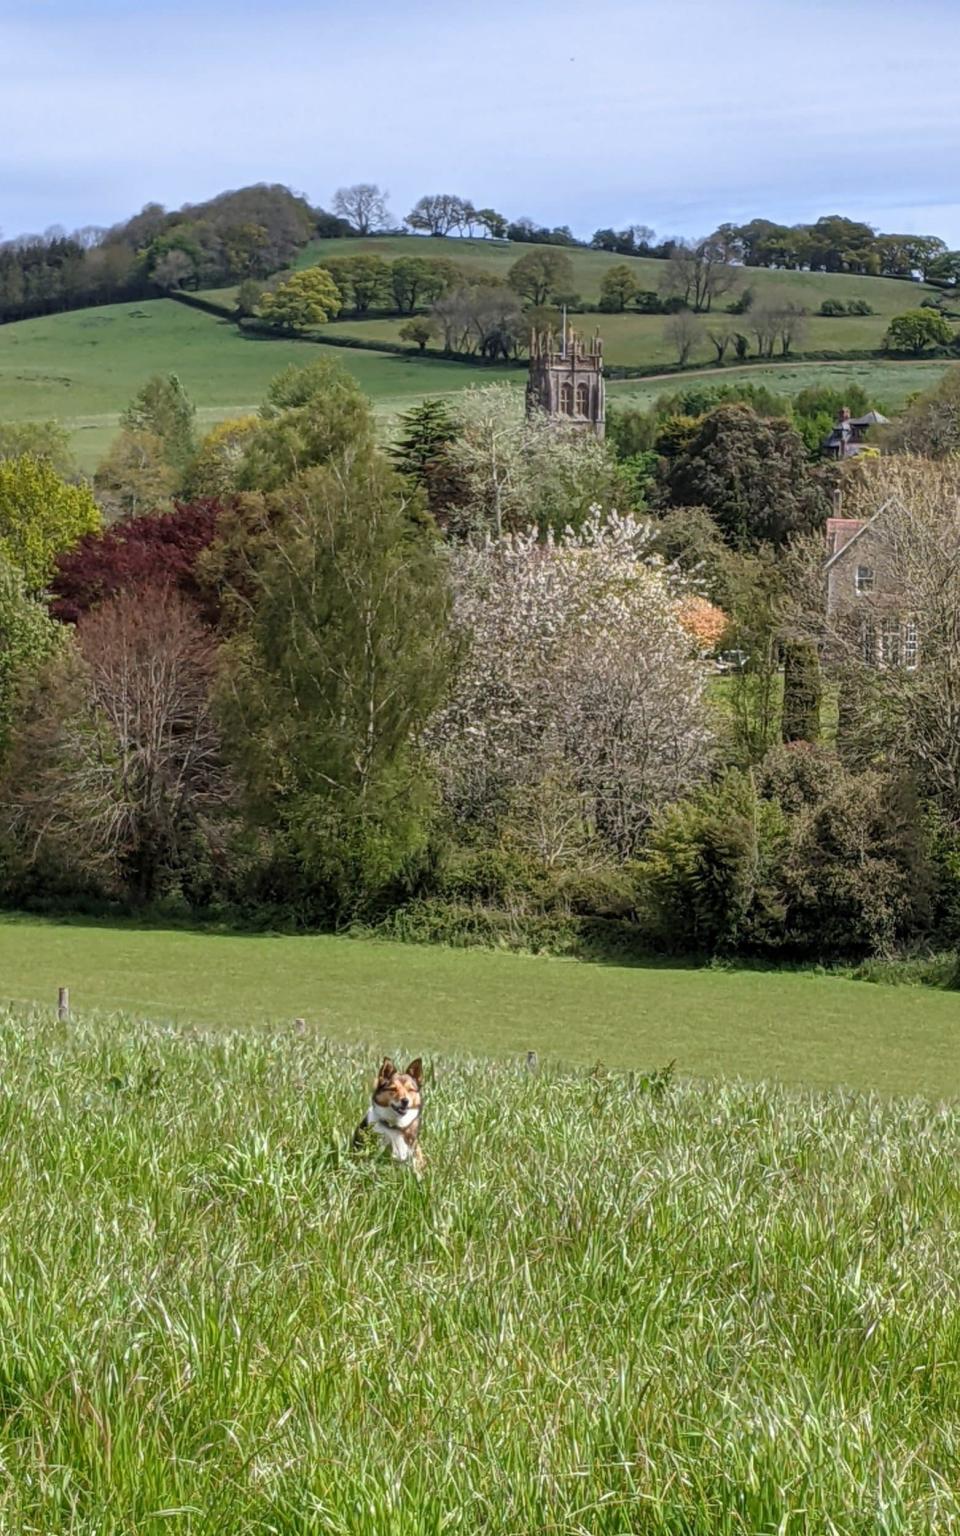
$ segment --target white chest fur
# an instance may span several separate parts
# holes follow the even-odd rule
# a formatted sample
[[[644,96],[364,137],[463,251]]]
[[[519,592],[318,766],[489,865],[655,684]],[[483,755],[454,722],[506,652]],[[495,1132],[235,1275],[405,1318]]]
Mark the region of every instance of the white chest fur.
[[[372,1105],[367,1112],[366,1121],[373,1131],[389,1145],[393,1158],[404,1163],[413,1160],[414,1149],[400,1132],[416,1121],[418,1112],[415,1108],[399,1116],[390,1111],[381,1110],[380,1106]]]

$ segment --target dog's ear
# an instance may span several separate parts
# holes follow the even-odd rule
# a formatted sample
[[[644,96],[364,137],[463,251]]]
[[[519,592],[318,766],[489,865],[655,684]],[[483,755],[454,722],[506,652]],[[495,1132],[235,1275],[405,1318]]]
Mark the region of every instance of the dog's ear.
[[[407,1067],[406,1074],[414,1079],[418,1087],[422,1087],[423,1077],[422,1061],[419,1056]]]
[[[377,1083],[388,1082],[395,1074],[395,1068],[393,1062],[385,1056],[378,1072]]]

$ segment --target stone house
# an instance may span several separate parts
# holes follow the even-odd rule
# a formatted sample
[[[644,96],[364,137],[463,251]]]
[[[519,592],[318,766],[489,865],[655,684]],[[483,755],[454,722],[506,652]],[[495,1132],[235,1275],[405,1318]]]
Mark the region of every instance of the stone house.
[[[867,446],[866,440],[870,427],[886,425],[889,419],[873,409],[862,417],[852,418],[848,407],[843,407],[832,430],[822,441],[821,450],[825,457],[839,460],[860,455]]]
[[[834,633],[845,631],[850,642],[856,645],[864,661],[872,665],[916,667],[919,656],[919,633],[916,615],[908,610],[893,571],[889,542],[884,535],[884,516],[891,503],[886,503],[869,519],[856,519],[837,516],[828,519],[826,532],[827,550],[825,568],[827,618]]]

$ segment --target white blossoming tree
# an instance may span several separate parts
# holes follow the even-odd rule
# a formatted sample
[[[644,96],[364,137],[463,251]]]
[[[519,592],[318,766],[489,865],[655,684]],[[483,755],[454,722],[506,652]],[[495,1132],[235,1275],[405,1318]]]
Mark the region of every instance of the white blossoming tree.
[[[450,806],[459,816],[476,817],[495,812],[512,793],[559,779],[574,786],[591,832],[620,857],[633,853],[655,807],[682,794],[703,775],[709,759],[710,734],[703,694],[706,673],[681,619],[683,596],[675,572],[650,552],[650,531],[638,521],[594,508],[581,531],[539,540],[534,532],[512,534],[455,549],[452,555],[456,621],[464,636],[465,657],[453,699],[432,726],[433,749]]]

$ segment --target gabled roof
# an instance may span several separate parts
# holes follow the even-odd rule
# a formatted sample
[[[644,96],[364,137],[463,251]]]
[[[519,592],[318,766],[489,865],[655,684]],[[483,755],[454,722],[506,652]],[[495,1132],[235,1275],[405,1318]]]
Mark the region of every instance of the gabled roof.
[[[878,520],[892,505],[898,504],[903,511],[907,510],[896,497],[891,497],[883,503],[869,520],[863,521],[849,540],[826,560],[824,569],[829,570],[837,560],[851,548]],[[836,519],[831,521],[851,523],[859,520],[853,520]]]
[[[865,427],[888,424],[889,419],[879,412],[875,410],[871,410],[861,417],[855,418],[850,421],[851,426]]]

